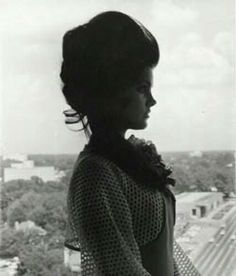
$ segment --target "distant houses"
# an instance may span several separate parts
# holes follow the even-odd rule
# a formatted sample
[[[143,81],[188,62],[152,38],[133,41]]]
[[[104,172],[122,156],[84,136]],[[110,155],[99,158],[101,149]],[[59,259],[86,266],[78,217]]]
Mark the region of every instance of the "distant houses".
[[[29,160],[28,161],[27,156],[24,155],[17,157],[19,156],[14,156],[14,160],[18,161],[18,163],[13,163],[8,167],[3,169],[3,182],[11,181],[12,180],[21,179],[30,180],[32,176],[36,176],[40,178],[44,181],[58,181],[64,174],[63,172],[56,170],[54,166],[35,166],[33,160]]]
[[[176,208],[177,214],[181,214],[187,216],[185,217],[194,218],[201,218],[206,217],[209,213],[215,209],[220,205],[223,203],[223,194],[219,192],[185,192],[176,196],[177,201],[177,205]]]
[[[198,150],[194,151],[193,151],[189,153],[189,156],[192,157],[197,157],[201,158],[203,154],[201,151],[196,151]]]
[[[8,160],[6,159],[10,160],[14,160],[22,162],[27,160],[28,159],[26,154],[16,153],[14,154],[7,154],[3,155],[3,160]]]

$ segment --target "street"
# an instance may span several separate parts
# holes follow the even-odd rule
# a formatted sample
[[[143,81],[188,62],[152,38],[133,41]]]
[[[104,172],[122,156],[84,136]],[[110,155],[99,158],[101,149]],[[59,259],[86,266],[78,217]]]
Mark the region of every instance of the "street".
[[[231,216],[226,219],[224,228],[222,227],[217,231],[212,240],[208,242],[195,258],[194,263],[198,269],[202,276],[212,276],[210,275],[219,276],[231,276],[236,267],[236,240],[232,238],[236,233],[236,211],[234,211]]]

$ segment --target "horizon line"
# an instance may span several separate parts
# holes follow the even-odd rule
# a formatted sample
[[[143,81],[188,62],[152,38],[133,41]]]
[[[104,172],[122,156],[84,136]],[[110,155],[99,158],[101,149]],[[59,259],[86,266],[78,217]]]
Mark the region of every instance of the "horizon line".
[[[193,152],[191,153],[198,152],[232,152],[236,152],[236,149],[205,149],[203,150],[160,150],[157,152],[168,153],[184,153]],[[10,153],[0,154],[0,158],[1,157],[9,155],[18,155],[16,154],[23,155],[78,155],[82,150],[81,151],[74,153],[70,152],[66,152],[50,153],[40,152],[42,153],[36,152],[38,153],[26,153],[20,152]]]

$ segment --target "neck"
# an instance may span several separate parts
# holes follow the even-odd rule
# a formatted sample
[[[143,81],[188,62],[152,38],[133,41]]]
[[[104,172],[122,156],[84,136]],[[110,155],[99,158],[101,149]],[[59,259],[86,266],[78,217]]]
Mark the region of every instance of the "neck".
[[[126,173],[137,182],[155,189],[164,190],[167,184],[171,184],[170,181],[174,182],[167,178],[171,172],[165,166],[162,162],[159,155],[146,143],[143,145],[138,145],[133,142],[129,139],[124,139],[119,132],[109,130],[107,133],[104,128],[98,130],[97,127],[94,133],[93,132],[88,144],[85,146],[85,150],[88,150],[100,155],[113,162]]]
[[[93,124],[94,123],[90,124],[90,127],[93,135],[105,135],[105,136],[110,134],[113,135],[118,136],[116,135],[123,137],[121,138],[125,138],[125,134],[127,130],[126,129],[118,128],[113,128],[115,127],[108,124],[103,123],[99,123]]]

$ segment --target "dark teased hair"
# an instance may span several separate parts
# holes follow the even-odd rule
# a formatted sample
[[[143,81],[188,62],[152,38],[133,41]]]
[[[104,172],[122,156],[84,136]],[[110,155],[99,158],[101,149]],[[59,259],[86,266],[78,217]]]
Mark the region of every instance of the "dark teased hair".
[[[87,128],[88,124],[85,119],[87,116],[87,109],[92,99],[111,96],[117,93],[135,83],[135,82],[145,67],[153,67],[158,63],[159,57],[159,49],[157,41],[151,33],[139,22],[123,13],[115,11],[110,11],[99,14],[86,23],[66,32],[63,38],[63,59],[60,76],[63,82],[63,86],[62,90],[68,104],[73,108],[74,112],[64,112],[67,118],[72,117],[75,123],[81,121],[86,135],[89,136]]]

